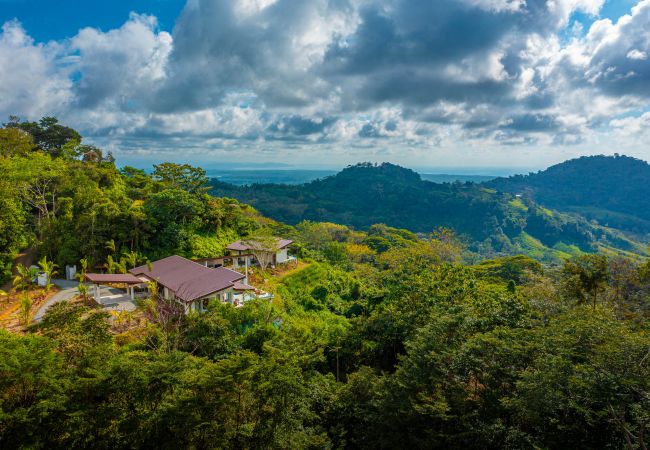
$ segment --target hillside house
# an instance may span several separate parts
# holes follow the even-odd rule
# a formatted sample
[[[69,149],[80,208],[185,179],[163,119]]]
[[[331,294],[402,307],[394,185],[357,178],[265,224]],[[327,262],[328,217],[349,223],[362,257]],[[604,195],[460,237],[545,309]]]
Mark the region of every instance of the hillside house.
[[[256,255],[263,253],[267,255],[267,261],[273,267],[279,264],[287,263],[292,261],[296,261],[296,258],[288,254],[288,248],[293,242],[293,240],[276,238],[276,243],[271,245],[258,243],[254,241],[239,240],[227,246],[226,248],[233,260],[233,267],[236,268],[248,266],[259,263]]]
[[[179,256],[172,256],[131,269],[128,274],[104,274],[90,273],[86,274],[85,280],[93,285],[92,295],[97,303],[107,308],[131,310],[135,308],[135,298],[148,296],[148,282],[157,282],[160,297],[180,303],[183,307],[186,314],[193,312],[204,312],[212,299],[230,303],[236,306],[242,306],[245,301],[255,298],[272,298],[272,296],[249,285],[245,275],[230,269],[222,267],[211,268]]]
[[[256,289],[247,284],[245,275],[225,267],[209,268],[179,256],[171,256],[147,265],[143,265],[130,270],[131,274],[138,278],[156,282],[159,287],[159,295],[167,300],[175,300],[183,305],[186,313],[194,311],[199,312],[205,311],[210,301],[215,300],[240,305],[243,301],[246,293]]]

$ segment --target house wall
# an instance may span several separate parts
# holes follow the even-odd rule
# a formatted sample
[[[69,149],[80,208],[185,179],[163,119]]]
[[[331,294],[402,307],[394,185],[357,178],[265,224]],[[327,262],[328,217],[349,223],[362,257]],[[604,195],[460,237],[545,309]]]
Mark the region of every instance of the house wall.
[[[282,263],[288,260],[288,252],[286,248],[282,249],[280,249],[276,254],[276,263]]]
[[[204,305],[205,300],[208,303],[213,300],[217,299],[222,302],[232,302],[233,296],[234,291],[230,288],[210,295],[186,304],[185,313],[188,314],[191,312],[196,312],[201,313],[206,311],[206,305]]]

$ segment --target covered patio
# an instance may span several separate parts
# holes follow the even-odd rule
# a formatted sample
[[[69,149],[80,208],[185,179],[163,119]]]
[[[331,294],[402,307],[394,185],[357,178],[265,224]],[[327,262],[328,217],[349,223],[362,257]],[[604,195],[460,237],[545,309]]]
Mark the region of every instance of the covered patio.
[[[106,308],[121,310],[131,310],[135,309],[135,302],[136,295],[135,291],[136,287],[142,287],[146,285],[146,280],[141,279],[131,274],[105,274],[89,273],[85,275],[85,280],[91,283],[93,287],[93,291],[92,295],[95,301],[100,305]]]

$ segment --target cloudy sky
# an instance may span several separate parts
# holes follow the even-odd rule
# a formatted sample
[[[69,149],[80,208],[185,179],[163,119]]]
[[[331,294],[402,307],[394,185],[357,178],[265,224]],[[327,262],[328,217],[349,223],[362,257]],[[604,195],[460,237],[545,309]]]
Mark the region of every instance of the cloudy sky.
[[[302,165],[340,166],[360,161],[389,161],[416,167],[542,167],[577,155],[618,152],[650,160],[650,0],[189,0],[115,0],[97,3],[77,0],[0,0],[0,118],[15,115],[32,120],[50,114],[81,131],[88,140],[114,152],[120,162],[141,163],[169,160],[201,163],[274,161]]]

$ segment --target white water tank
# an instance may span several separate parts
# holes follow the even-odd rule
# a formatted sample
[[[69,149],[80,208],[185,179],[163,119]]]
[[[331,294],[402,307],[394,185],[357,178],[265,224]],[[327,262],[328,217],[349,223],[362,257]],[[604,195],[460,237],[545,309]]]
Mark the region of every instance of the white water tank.
[[[76,265],[66,265],[66,270],[65,268],[66,275],[66,279],[69,280],[73,280],[75,279],[76,271]]]
[[[37,284],[42,287],[47,285],[48,281],[48,275],[43,272],[39,272],[38,276],[37,277]]]

